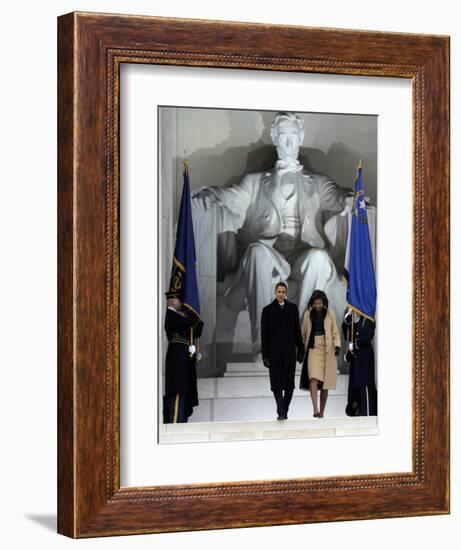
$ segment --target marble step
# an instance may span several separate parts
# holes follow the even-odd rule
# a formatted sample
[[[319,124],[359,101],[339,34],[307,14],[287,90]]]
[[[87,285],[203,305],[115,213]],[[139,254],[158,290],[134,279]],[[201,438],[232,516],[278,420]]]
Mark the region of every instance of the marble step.
[[[224,377],[237,377],[242,376],[240,377],[256,376],[269,377],[269,373],[268,369],[264,368],[264,370],[258,371],[255,370],[251,371],[229,371],[231,372],[226,371],[224,374]],[[301,366],[300,366],[296,368],[295,373],[299,375],[300,375],[301,371]]]
[[[319,437],[374,435],[378,433],[377,417],[346,417],[342,418],[308,419],[279,421],[275,420],[239,422],[209,422],[178,424],[164,424],[160,425],[159,438],[160,443],[217,442],[244,440],[279,439]]]
[[[274,420],[276,416],[276,404],[273,396],[268,397],[250,398],[236,398],[204,399],[199,397],[199,406],[194,408],[194,411],[189,420],[190,423],[203,422],[259,421],[266,420]],[[293,397],[288,414],[289,419],[303,420],[312,419],[313,412],[311,400],[308,392],[303,392],[303,395],[297,395]],[[346,395],[333,395],[328,397],[324,420],[333,417],[345,417]]]
[[[272,393],[270,389],[269,377],[258,375],[249,375],[245,376],[236,376],[213,378],[206,378],[198,379],[198,390],[199,398],[216,398],[251,397],[257,398],[260,397],[272,397]],[[347,394],[347,375],[338,375],[337,380],[337,386],[335,390],[330,390],[330,395],[343,394]],[[299,374],[295,378],[295,390],[294,395],[304,395],[307,393],[299,390]]]
[[[251,372],[258,372],[267,373],[268,369],[263,365],[262,360],[257,362],[228,362],[226,366],[226,374],[230,373]]]
[[[231,362],[226,364],[226,370],[223,377],[250,376],[269,376],[269,369],[264,366],[262,362]],[[302,367],[300,363],[296,363],[296,374],[300,375]]]
[[[269,375],[267,369],[264,371],[247,371],[231,372],[227,372],[227,370],[224,374],[224,377],[246,377],[251,376],[268,377]]]
[[[231,362],[227,363],[226,367],[226,371],[225,375],[232,375],[242,373],[262,373],[268,374],[269,370],[265,367],[261,361],[256,362]],[[301,364],[296,363],[296,370],[300,372],[301,370]]]

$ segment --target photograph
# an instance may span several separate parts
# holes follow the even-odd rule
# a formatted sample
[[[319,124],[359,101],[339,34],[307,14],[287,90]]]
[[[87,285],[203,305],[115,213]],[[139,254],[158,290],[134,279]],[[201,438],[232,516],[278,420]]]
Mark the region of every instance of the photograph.
[[[159,312],[158,331],[159,443],[172,443],[343,436],[378,434],[378,366],[375,361],[376,327],[377,200],[378,116],[372,113],[355,114],[231,109],[158,105],[158,198]]]

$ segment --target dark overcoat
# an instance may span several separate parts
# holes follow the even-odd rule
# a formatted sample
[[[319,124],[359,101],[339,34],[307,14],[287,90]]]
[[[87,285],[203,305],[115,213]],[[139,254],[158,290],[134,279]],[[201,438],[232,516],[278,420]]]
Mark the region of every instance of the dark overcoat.
[[[345,339],[353,340],[354,346],[354,351],[346,356],[350,363],[349,388],[352,390],[367,386],[373,389],[376,387],[375,382],[375,360],[372,342],[375,332],[375,323],[371,320],[361,316],[359,320],[354,323],[354,332],[351,339],[350,335],[351,325],[343,321],[342,329]]]
[[[279,305],[279,301],[275,300],[263,308],[261,320],[261,339],[263,359],[267,358],[270,364],[269,369],[271,390],[294,389],[296,362],[298,353],[303,354],[304,348],[300,325],[298,307],[293,303],[285,300],[283,308]]]
[[[193,330],[193,337],[196,338],[200,337],[203,326],[202,321],[188,310],[178,312],[171,309],[167,309],[164,326],[169,343],[166,356],[165,375],[165,397],[173,397],[177,394],[184,394],[188,396],[188,417],[192,412],[192,408],[198,405],[196,362],[195,358],[189,357],[189,348],[191,327]]]

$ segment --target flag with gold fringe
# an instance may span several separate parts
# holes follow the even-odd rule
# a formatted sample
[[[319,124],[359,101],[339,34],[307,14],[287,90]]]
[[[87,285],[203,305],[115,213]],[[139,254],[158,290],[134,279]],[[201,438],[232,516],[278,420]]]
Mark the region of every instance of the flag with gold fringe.
[[[345,261],[345,275],[348,283],[346,296],[349,307],[361,315],[374,321],[376,308],[376,283],[371,244],[366,207],[366,199],[362,182],[362,163],[360,162],[357,169],[357,175],[355,183],[355,190],[351,214],[351,218]]]
[[[169,294],[176,294],[181,298],[183,305],[197,316],[197,320],[201,319],[200,306],[196,270],[196,256],[193,225],[189,176],[188,161],[184,161],[183,182],[183,189],[178,220],[175,247],[170,282]]]

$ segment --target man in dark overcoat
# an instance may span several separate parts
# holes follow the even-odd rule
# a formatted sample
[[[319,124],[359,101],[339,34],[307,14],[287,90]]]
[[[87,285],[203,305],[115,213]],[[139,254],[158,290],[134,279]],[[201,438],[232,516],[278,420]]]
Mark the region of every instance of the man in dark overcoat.
[[[372,342],[375,332],[375,321],[349,310],[345,316],[342,327],[344,336],[346,340],[347,352],[345,358],[350,367],[348,390],[348,401],[345,413],[349,416],[377,416],[377,390],[375,380],[375,360]]]
[[[169,343],[166,356],[165,375],[165,391],[163,403],[163,411],[164,423],[186,423],[194,408],[198,404],[196,364],[199,357],[194,344],[194,340],[200,337],[204,322],[191,310],[184,307],[179,294],[172,292],[167,292],[168,304],[164,326]]]
[[[302,362],[304,354],[304,346],[301,332],[298,307],[286,299],[287,293],[287,285],[281,281],[275,288],[275,300],[263,308],[261,320],[261,339],[263,363],[269,369],[271,389],[274,395],[277,406],[277,420],[287,419],[288,410],[293,396],[296,362]]]

